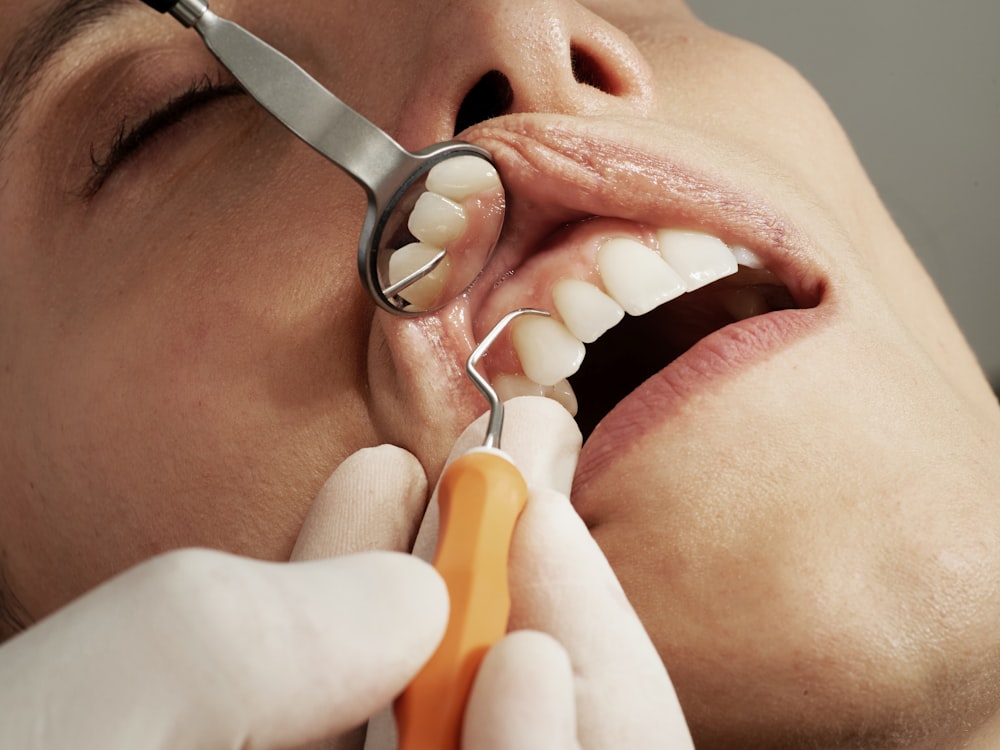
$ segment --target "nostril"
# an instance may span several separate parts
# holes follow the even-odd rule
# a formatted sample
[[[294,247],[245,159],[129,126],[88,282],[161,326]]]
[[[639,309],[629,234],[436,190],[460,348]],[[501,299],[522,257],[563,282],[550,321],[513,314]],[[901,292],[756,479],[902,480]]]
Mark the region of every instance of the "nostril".
[[[456,115],[455,134],[479,123],[504,114],[508,112],[513,102],[514,92],[508,77],[498,70],[491,70],[484,75],[469,91],[464,98]]]
[[[578,83],[590,86],[608,94],[617,95],[616,87],[601,65],[588,51],[576,45],[572,45],[570,50],[571,54],[571,65],[574,78]]]

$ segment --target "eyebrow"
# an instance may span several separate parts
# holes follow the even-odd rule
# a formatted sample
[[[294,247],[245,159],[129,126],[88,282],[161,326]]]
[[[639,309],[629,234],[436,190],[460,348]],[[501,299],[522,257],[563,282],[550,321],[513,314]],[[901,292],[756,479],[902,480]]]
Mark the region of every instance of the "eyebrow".
[[[48,12],[37,17],[25,26],[16,37],[9,54],[0,71],[0,156],[2,156],[26,96],[34,89],[41,74],[50,60],[91,25],[114,15],[135,0],[70,0],[56,3]]]

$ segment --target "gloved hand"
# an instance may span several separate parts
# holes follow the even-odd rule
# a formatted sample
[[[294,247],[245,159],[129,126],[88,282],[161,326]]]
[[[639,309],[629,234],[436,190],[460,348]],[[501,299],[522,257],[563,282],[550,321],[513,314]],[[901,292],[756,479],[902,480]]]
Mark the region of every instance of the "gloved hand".
[[[390,702],[407,684],[433,652],[446,626],[448,606],[444,584],[429,565],[409,555],[377,552],[292,564],[265,563],[203,550],[184,550],[160,556],[123,573],[0,647],[0,748],[14,750],[118,750],[255,748],[261,750],[297,747],[349,731]],[[330,484],[340,484],[340,503],[325,505],[340,514],[318,512],[302,532],[298,557],[304,557],[330,522],[327,549],[335,555],[365,549],[408,549],[426,503],[426,480],[417,460],[395,447],[365,450],[345,462]]]
[[[158,557],[119,576],[0,647],[0,747],[19,750],[195,748],[213,750],[236,747],[272,749],[296,747],[352,729],[394,698],[434,650],[447,620],[447,594],[439,577],[424,563],[397,553],[373,553],[292,565],[257,562],[211,551],[187,550]]]
[[[512,606],[510,627],[514,631],[497,643],[485,657],[472,691],[463,726],[463,747],[467,750],[523,750],[657,748],[680,750],[694,747],[668,674],[608,563],[568,500],[581,439],[577,426],[565,410],[547,398],[525,397],[507,402],[502,447],[513,459],[529,485],[529,500],[514,532],[510,566]],[[390,712],[384,711],[370,723],[365,750],[394,750],[397,744]],[[413,552],[427,560],[432,558],[437,536],[437,504],[432,500],[417,537]],[[448,462],[483,442],[487,419],[485,415],[470,426],[457,441]]]
[[[190,550],[164,555],[124,573],[0,648],[0,748],[78,748],[124,749],[253,747],[261,750],[299,747],[360,748],[365,729],[350,732],[402,690],[433,651],[444,630],[448,605],[442,582],[428,566],[413,557],[364,550],[408,549],[417,535],[426,496],[424,473],[412,455],[385,445],[359,452],[343,463],[323,488],[300,534],[293,558],[315,562],[287,565],[256,562],[214,552]],[[515,536],[512,563],[513,623],[538,629],[507,636],[487,655],[473,690],[464,725],[467,749],[653,746],[687,748],[690,742],[665,671],[601,554],[566,499],[579,446],[575,424],[552,402],[530,398],[509,403],[504,443],[534,489]],[[369,728],[367,748],[394,748],[392,725],[384,715]],[[436,507],[432,504],[415,546],[431,554],[436,533]],[[473,424],[456,446],[456,455],[481,442],[484,422]]]

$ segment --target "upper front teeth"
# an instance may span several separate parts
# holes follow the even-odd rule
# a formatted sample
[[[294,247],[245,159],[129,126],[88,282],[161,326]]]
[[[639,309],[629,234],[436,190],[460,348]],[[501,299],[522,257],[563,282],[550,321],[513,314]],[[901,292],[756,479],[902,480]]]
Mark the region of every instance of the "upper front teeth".
[[[692,291],[720,279],[733,274],[738,270],[738,263],[733,253],[726,244],[717,238],[703,233],[677,230],[660,230],[657,234],[662,257],[684,280],[687,291]]]
[[[580,368],[585,352],[584,342],[590,343],[621,321],[625,312],[635,316],[642,315],[688,291],[694,290],[737,272],[739,264],[762,269],[761,261],[746,248],[731,249],[717,237],[697,232],[664,229],[657,232],[658,252],[631,238],[620,237],[607,240],[597,251],[598,272],[605,291],[585,281],[569,278],[558,281],[552,289],[553,303],[562,323],[553,318],[525,316],[514,323],[512,340],[525,375],[542,386],[552,386],[571,376]],[[752,306],[756,300],[746,299],[743,305]]]
[[[563,279],[554,286],[552,291],[554,304],[559,315],[570,332],[584,343],[592,343],[608,330],[618,324],[624,317],[624,310],[615,300],[590,283],[575,279]]]
[[[657,252],[632,239],[621,238],[609,240],[598,250],[598,267],[604,285],[608,292],[630,315],[637,316],[642,315],[685,292],[685,281],[664,260]]]
[[[765,268],[763,263],[757,255],[745,247],[739,246],[733,246],[730,249],[738,264],[738,265],[757,270],[762,270]]]
[[[584,358],[585,348],[582,342],[577,338],[560,322],[550,317],[532,316],[523,316],[515,321],[512,326],[512,337],[515,349],[518,353],[525,375],[532,380],[544,386],[552,386],[574,374],[578,369]]]

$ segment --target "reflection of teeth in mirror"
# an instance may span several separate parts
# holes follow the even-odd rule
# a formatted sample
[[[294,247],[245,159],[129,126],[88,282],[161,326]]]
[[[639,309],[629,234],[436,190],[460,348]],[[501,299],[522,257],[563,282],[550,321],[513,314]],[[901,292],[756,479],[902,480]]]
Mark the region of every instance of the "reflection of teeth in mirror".
[[[425,192],[417,199],[408,221],[408,228],[415,238],[426,244],[442,247],[462,235],[465,230],[467,221],[463,207],[443,196],[433,192]]]
[[[657,233],[660,255],[684,280],[687,291],[692,291],[737,272],[738,268],[737,260],[727,245],[717,238],[700,232],[664,229]]]
[[[512,326],[512,340],[525,375],[532,380],[545,386],[552,386],[561,380],[570,377],[578,370],[583,360],[585,348],[582,342],[571,333],[562,323],[549,317],[524,316],[516,320]]]
[[[496,168],[484,158],[471,155],[462,155],[442,161],[430,169],[426,179],[425,186],[428,191],[436,193],[454,201],[461,201],[471,196],[500,186],[500,180]]]
[[[580,280],[568,278],[558,281],[552,289],[553,302],[558,313],[565,325],[571,333],[585,343],[596,341],[602,334],[619,323],[624,318],[624,310],[617,302],[592,284]]]
[[[608,241],[598,250],[598,266],[603,284],[609,295],[631,315],[636,316],[642,315],[664,303],[681,295],[686,291],[685,281],[663,259],[657,252],[634,240],[626,238],[616,238]]]
[[[416,309],[421,310],[435,307],[447,281],[450,270],[450,260],[447,254],[436,267],[425,276],[398,293]],[[429,263],[442,249],[419,242],[410,244],[398,249],[390,255],[388,265],[389,286],[392,286]]]
[[[499,375],[492,384],[501,400],[506,401],[519,396],[540,396],[552,399],[562,405],[572,416],[576,416],[578,409],[578,403],[574,392],[568,380],[564,379],[552,386],[543,386],[524,376],[516,375]]]

